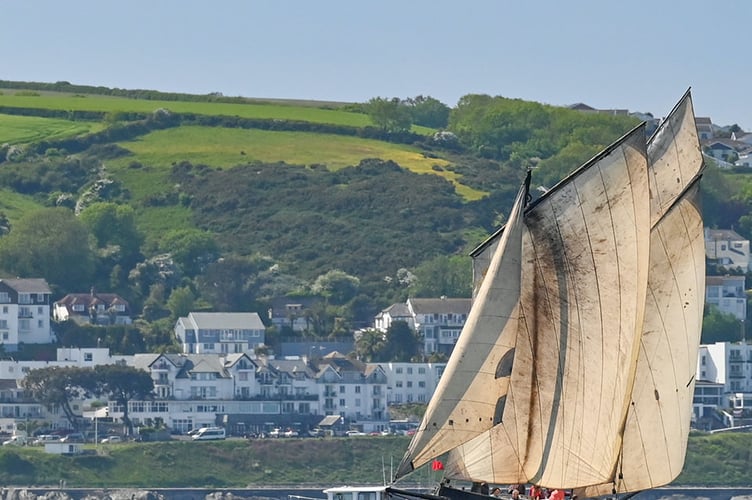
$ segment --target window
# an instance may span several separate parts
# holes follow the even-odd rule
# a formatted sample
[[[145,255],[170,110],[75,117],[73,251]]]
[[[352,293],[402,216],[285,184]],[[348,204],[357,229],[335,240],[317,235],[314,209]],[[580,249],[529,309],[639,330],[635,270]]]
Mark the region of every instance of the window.
[[[8,324],[6,319],[0,319],[0,329],[6,329],[8,328]]]
[[[88,352],[84,353],[84,360],[85,362],[89,362],[93,361],[93,355],[91,352]]]
[[[426,385],[425,381],[419,381],[418,383],[418,387],[421,388],[425,388],[426,386]]]
[[[8,306],[3,306],[2,308],[2,312],[5,314],[9,313],[8,312]]]
[[[339,392],[340,394],[344,394],[346,391],[346,389],[344,385],[340,385],[339,388]]]
[[[344,399],[340,399],[339,402],[339,406],[341,407],[345,407],[346,405],[346,400]]]
[[[395,386],[398,388],[402,388],[403,386],[403,382],[401,381],[396,381]]]
[[[41,329],[42,328],[44,327],[44,321],[42,319],[38,319],[37,323],[37,327]]]
[[[412,381],[407,381],[407,387],[410,388],[412,387]]]
[[[403,372],[403,371],[402,367],[398,367],[395,369],[395,373],[398,374],[402,374]]]
[[[361,392],[361,386],[357,385],[356,387],[355,385],[355,392],[356,394],[360,394]]]
[[[419,367],[418,370],[418,374],[425,374],[426,372],[426,371],[425,367]]]
[[[413,374],[413,370],[412,367],[408,367],[407,369],[407,373],[408,375],[412,375]]]
[[[9,336],[8,332],[3,332],[2,336],[3,340],[9,340]]]
[[[30,329],[30,320],[28,319],[19,319],[18,323],[18,327],[20,331],[29,331]]]
[[[4,303],[8,303],[10,302],[10,298],[8,293],[6,292],[0,292],[0,302]],[[7,312],[7,307],[4,307],[4,312]]]
[[[37,308],[37,312],[39,315],[43,314],[43,306],[42,308],[41,306]]]

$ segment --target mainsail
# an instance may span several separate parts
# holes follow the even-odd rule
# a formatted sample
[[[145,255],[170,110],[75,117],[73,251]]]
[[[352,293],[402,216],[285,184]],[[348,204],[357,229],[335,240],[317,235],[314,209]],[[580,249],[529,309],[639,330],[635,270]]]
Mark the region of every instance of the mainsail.
[[[687,440],[704,293],[704,255],[701,214],[698,208],[698,181],[702,164],[689,91],[645,146],[644,128],[640,125],[522,211],[522,190],[504,229],[495,234],[474,252],[474,307],[422,422],[399,467],[396,478],[450,451],[445,468],[446,477],[498,483],[531,483],[558,488],[577,488],[587,496],[655,487],[672,481],[682,469]]]
[[[668,484],[680,474],[684,462],[690,426],[696,367],[702,322],[705,285],[705,257],[702,216],[699,207],[699,178],[703,164],[694,118],[691,96],[688,91],[649,140],[648,145],[651,185],[651,219],[653,226],[651,236],[649,292],[636,380],[624,435],[623,451],[613,479],[608,483],[583,489],[581,496],[597,496],[615,492],[633,492]]]

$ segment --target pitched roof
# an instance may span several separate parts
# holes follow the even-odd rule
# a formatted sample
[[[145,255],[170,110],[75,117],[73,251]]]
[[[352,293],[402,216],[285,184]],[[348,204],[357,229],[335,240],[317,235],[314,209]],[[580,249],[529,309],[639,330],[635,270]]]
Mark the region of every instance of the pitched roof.
[[[63,305],[67,307],[70,307],[74,305],[83,304],[85,308],[87,308],[93,305],[104,304],[106,308],[115,305],[124,305],[127,311],[129,305],[127,301],[117,294],[111,293],[73,293],[67,295],[60,300],[55,302],[55,305]]]
[[[733,230],[729,229],[714,229],[706,228],[705,240],[726,241],[743,241],[747,239],[744,238]]]
[[[51,293],[51,290],[45,279],[39,278],[22,279],[18,278],[16,279],[0,279],[0,281],[17,292],[26,293]]]
[[[187,319],[186,325],[194,325],[199,329],[232,329],[241,330],[245,329],[262,330],[266,328],[257,313],[239,312],[191,312]]]
[[[468,298],[410,298],[408,301],[412,307],[412,310],[417,314],[429,314],[433,313],[440,314],[452,313],[455,314],[468,314],[470,310],[472,299]]]

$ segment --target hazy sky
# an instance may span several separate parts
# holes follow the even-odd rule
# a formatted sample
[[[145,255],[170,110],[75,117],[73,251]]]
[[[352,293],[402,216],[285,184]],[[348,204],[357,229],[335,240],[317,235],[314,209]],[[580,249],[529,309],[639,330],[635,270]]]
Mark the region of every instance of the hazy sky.
[[[349,101],[365,101],[373,97],[411,97],[428,94],[453,107],[463,94],[482,93],[560,105],[582,102],[597,108],[622,108],[664,116],[689,86],[692,90],[697,116],[709,116],[718,125],[738,124],[752,131],[751,63],[747,60],[752,38],[752,1],[640,0],[627,2],[612,0],[478,0],[474,1],[416,0],[259,1],[125,0],[0,0],[0,79],[49,82],[65,80],[70,83],[193,93],[219,92],[233,96]]]

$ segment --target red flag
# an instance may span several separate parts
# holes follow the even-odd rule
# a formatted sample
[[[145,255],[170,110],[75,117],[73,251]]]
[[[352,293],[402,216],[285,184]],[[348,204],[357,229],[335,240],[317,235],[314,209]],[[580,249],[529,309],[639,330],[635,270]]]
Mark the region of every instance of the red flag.
[[[437,459],[434,459],[432,463],[432,469],[433,471],[444,470],[444,467],[442,462]]]

